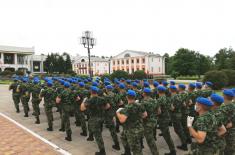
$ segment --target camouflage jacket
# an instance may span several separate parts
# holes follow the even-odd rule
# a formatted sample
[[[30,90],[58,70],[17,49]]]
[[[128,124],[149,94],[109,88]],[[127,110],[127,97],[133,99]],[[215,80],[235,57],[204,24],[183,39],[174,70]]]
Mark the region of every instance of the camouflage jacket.
[[[85,104],[87,111],[88,112],[91,119],[103,119],[104,115],[104,108],[106,105],[106,103],[103,97],[97,96],[92,96],[92,97],[86,100],[85,103]]]
[[[39,96],[41,91],[41,87],[40,84],[36,84],[32,85],[32,87],[30,89],[31,94],[32,92],[32,102],[36,101],[40,101],[40,100]]]
[[[162,114],[158,115],[159,120],[160,120],[164,121],[163,120],[167,121],[170,120],[169,112],[170,106],[168,98],[165,96],[161,96],[156,100],[156,104],[160,105],[161,113]]]
[[[150,124],[152,123],[156,124],[157,118],[157,111],[159,107],[159,104],[155,102],[157,101],[151,98],[148,99],[144,99],[141,101],[141,105],[143,106],[147,113],[147,119],[146,117],[143,121],[144,125]]]
[[[40,96],[44,98],[44,105],[47,106],[53,106],[55,101],[56,94],[55,90],[51,87],[45,87],[45,89],[42,89],[40,95]]]
[[[20,84],[17,82],[12,83],[9,87],[9,90],[12,90],[13,95],[20,95],[20,91],[19,87],[20,89]]]

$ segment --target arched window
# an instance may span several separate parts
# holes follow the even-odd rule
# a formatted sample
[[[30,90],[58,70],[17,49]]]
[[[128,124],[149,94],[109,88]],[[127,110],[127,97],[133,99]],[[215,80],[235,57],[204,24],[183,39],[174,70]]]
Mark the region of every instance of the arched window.
[[[130,54],[128,53],[123,56],[125,57],[130,57]]]
[[[81,62],[85,62],[84,58],[83,60],[82,58]]]

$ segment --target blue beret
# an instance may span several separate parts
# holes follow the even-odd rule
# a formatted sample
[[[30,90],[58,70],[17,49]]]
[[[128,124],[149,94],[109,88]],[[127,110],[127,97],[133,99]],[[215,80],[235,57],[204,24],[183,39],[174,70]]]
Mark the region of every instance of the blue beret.
[[[88,83],[88,80],[86,79],[85,78],[84,83]]]
[[[227,89],[223,91],[223,94],[227,96],[234,97],[235,96],[234,92],[230,89]]]
[[[64,87],[69,88],[70,87],[70,83],[68,82],[64,82]]]
[[[198,82],[196,84],[196,88],[202,88],[202,83]]]
[[[154,87],[158,87],[159,83],[156,81],[153,82]]]
[[[168,83],[167,81],[163,81],[162,83],[165,87],[166,85],[167,87]]]
[[[113,88],[113,86],[112,85],[108,85],[107,84],[106,89],[112,90]]]
[[[149,87],[149,83],[148,82],[144,82],[144,87]]]
[[[207,106],[213,106],[213,103],[207,98],[202,97],[198,97],[196,100],[196,102]]]
[[[133,90],[128,90],[127,93],[128,96],[132,96],[135,97],[136,96],[136,92]]]
[[[98,83],[96,82],[92,82],[92,86],[98,86]]]
[[[182,89],[185,89],[187,87],[183,84],[179,84],[178,87]]]
[[[125,79],[123,78],[119,79],[122,81],[125,81]]]
[[[119,86],[120,89],[124,89],[125,88],[125,84],[124,83],[120,83]]]
[[[126,79],[126,83],[130,84],[131,82],[132,81],[128,79],[127,81]]]
[[[108,81],[104,81],[105,86],[110,85],[110,82]]]
[[[85,83],[83,82],[79,82],[79,86],[82,87],[86,86],[85,85]]]
[[[140,80],[136,79],[135,81],[136,83],[140,83]]]
[[[64,84],[65,81],[62,80],[60,81],[61,85],[65,85]]]
[[[166,91],[166,87],[163,86],[159,86],[157,87],[158,91]]]
[[[137,87],[139,85],[135,82],[133,82],[132,85],[133,87]]]
[[[224,102],[224,98],[221,96],[217,94],[212,94],[210,97],[212,101],[217,103],[222,104]]]
[[[213,86],[213,83],[209,81],[208,81],[204,83],[210,87]]]
[[[99,88],[95,86],[91,86],[90,89],[93,93],[94,92],[98,93],[99,89]]]
[[[194,89],[196,86],[194,83],[190,83],[189,86],[189,87]]]
[[[23,78],[22,80],[23,82],[27,82],[29,80],[27,78]]]
[[[37,79],[33,80],[34,85],[35,84],[38,84],[39,83],[39,79]]]
[[[50,88],[53,84],[52,81],[48,81],[47,84]]]
[[[175,90],[177,90],[177,87],[175,85],[171,85],[170,88],[170,89]]]
[[[149,88],[144,88],[143,92],[146,93],[151,93],[153,91]]]
[[[235,88],[230,89],[235,93]]]
[[[175,85],[175,81],[170,81],[170,85]]]

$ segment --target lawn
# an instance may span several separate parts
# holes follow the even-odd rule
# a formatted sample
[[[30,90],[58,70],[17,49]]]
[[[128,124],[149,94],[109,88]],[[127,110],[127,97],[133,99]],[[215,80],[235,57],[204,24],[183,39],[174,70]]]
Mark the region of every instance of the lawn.
[[[13,81],[10,80],[0,80],[0,84],[9,84]]]

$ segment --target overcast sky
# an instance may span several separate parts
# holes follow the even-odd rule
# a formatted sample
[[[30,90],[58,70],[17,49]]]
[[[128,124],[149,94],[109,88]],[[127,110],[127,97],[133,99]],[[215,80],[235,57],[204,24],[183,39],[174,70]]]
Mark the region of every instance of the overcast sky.
[[[97,45],[92,51],[92,55],[107,56],[115,55],[127,49],[151,52],[162,54],[167,52],[172,56],[178,48],[182,47],[200,51],[201,53],[213,56],[220,48],[227,47],[235,47],[235,0],[0,0],[0,45],[23,46],[29,47],[35,46],[36,54],[52,52],[68,52],[73,55],[79,54],[82,55],[87,55],[87,51],[79,44],[79,38],[84,30],[92,30],[94,36],[97,40]]]

